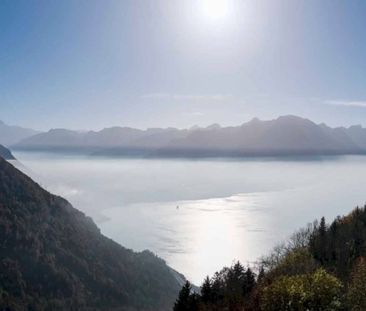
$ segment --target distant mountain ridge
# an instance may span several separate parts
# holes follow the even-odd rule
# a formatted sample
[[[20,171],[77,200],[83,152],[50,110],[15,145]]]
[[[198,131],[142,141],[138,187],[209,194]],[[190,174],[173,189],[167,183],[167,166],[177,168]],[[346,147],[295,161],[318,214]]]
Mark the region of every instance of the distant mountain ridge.
[[[225,127],[215,124],[205,128],[195,127],[189,129],[161,128],[142,130],[125,127],[117,127],[105,129],[98,132],[91,131],[87,132],[79,132],[61,129],[55,129],[24,139],[13,147],[17,149],[58,151],[62,150],[75,151],[82,151],[90,154],[110,156],[128,155],[182,157],[187,156],[199,157],[232,156],[266,156],[289,155],[313,155],[362,154],[366,153],[366,129],[359,126],[332,128],[324,124],[317,124],[307,119],[291,115],[280,117],[274,120],[262,121],[256,118],[239,126]]]
[[[176,296],[185,278],[166,265],[164,261],[148,251],[136,253],[121,246],[101,234],[99,230],[92,220],[74,208],[64,199],[49,193],[6,161],[0,157],[0,310],[71,310],[166,311],[171,310]]]
[[[36,130],[21,127],[17,126],[13,126],[5,124],[3,121],[0,121],[0,144],[1,144],[8,147],[17,143],[24,139],[40,133],[39,131],[34,131]]]

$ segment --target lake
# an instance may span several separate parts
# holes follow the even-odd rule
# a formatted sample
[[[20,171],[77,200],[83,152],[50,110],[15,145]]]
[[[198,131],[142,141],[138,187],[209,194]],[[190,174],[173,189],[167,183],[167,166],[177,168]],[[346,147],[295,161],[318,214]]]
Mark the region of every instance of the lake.
[[[147,159],[107,158],[28,152],[15,152],[15,156],[23,164],[19,167],[48,190],[69,200],[75,207],[93,218],[104,234],[126,247],[137,251],[148,249],[164,259],[171,266],[199,285],[206,275],[211,275],[224,266],[231,265],[234,260],[239,260],[246,264],[250,264],[269,252],[271,248],[288,237],[291,232],[324,215],[330,222],[335,216],[347,213],[357,205],[363,205],[366,200],[365,182],[366,178],[366,156],[354,156],[301,158],[211,159],[190,160],[180,159]]]

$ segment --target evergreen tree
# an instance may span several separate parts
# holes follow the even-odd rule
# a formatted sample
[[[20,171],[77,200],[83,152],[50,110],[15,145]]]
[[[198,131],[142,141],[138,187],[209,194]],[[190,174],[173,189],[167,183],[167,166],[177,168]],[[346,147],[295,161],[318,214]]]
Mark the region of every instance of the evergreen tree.
[[[241,306],[244,302],[243,298],[243,291],[244,281],[245,269],[241,264],[242,263],[238,262],[229,269],[227,276],[225,292],[225,299],[228,305],[230,310],[236,310],[237,306]]]
[[[222,301],[224,298],[224,281],[222,277],[222,272],[220,273],[216,272],[212,281],[212,287],[211,285],[212,291],[212,302],[217,303],[215,302]]]
[[[204,281],[201,287],[201,296],[202,302],[206,304],[210,302],[212,302],[213,295],[212,284],[210,278],[207,276]]]
[[[319,233],[321,237],[324,237],[326,233],[327,228],[326,227],[325,217],[322,217],[320,222],[319,229]]]
[[[243,291],[244,297],[247,297],[252,291],[256,284],[255,275],[249,267],[248,268],[244,274],[243,287]]]
[[[318,228],[313,236],[311,240],[310,246],[314,255],[314,258],[320,262],[321,264],[325,264],[327,260],[327,228],[326,224],[325,219],[326,218],[322,217]]]
[[[232,270],[234,274],[237,279],[241,279],[245,270],[242,264],[238,261],[236,262],[238,263],[234,263],[236,264],[232,267]]]
[[[173,311],[191,311],[191,295],[192,287],[189,281],[186,281],[185,285],[184,285],[179,293],[179,295],[177,300],[175,303]]]

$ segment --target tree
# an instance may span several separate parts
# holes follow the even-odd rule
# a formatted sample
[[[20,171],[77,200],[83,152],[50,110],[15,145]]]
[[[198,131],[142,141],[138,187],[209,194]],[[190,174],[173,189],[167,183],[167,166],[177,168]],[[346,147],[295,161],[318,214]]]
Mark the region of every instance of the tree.
[[[252,291],[256,284],[255,274],[254,274],[252,270],[248,267],[244,274],[243,287],[243,293],[244,297],[248,297]]]
[[[270,277],[274,277],[282,275],[290,276],[295,275],[305,274],[314,272],[320,266],[314,259],[308,249],[304,248],[299,248],[301,249],[296,249],[289,253],[283,258],[281,262],[278,263],[276,267],[272,269],[269,273]]]
[[[227,270],[229,269],[225,268],[220,272],[216,272],[212,280],[212,302],[216,304],[219,302],[223,301],[224,297],[224,292],[225,284],[224,275],[227,275]]]
[[[314,258],[318,261],[323,265],[325,265],[328,261],[328,254],[327,250],[328,246],[327,233],[327,227],[324,216],[322,217],[319,225],[314,232],[310,240],[310,247],[311,251],[313,254]]]
[[[260,266],[258,275],[257,279],[257,283],[262,283],[263,279],[264,281],[265,275],[265,271],[263,267],[264,266]]]
[[[283,276],[275,279],[273,283],[262,290],[261,305],[263,311],[275,311],[280,310],[287,311],[333,311],[342,309],[341,294],[342,284],[337,278],[329,274],[323,269],[319,269],[313,273],[293,276]]]
[[[324,237],[326,233],[327,228],[326,227],[325,217],[322,217],[320,223],[319,228],[319,232],[320,236]]]
[[[240,264],[242,263],[238,262],[228,270],[225,287],[225,299],[228,306],[230,310],[237,310],[238,306],[242,306],[244,302],[243,292],[244,284],[244,280],[245,268]]]
[[[191,294],[192,290],[192,287],[189,281],[186,281],[185,285],[184,285],[179,293],[178,299],[175,303],[173,311],[193,311],[192,306],[193,308],[192,304],[194,304],[194,299]]]
[[[209,277],[207,276],[204,281],[201,287],[201,296],[202,302],[206,304],[212,302],[213,296],[212,283]]]
[[[361,311],[366,310],[366,294],[365,296],[366,290],[366,261],[364,257],[361,257],[355,265],[351,276],[351,280],[349,286],[347,294],[347,299],[348,305],[350,310],[355,311]]]

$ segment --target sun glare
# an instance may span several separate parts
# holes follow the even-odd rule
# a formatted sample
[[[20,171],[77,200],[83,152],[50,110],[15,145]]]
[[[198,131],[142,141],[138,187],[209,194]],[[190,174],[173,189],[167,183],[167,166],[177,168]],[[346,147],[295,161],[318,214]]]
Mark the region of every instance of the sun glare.
[[[229,14],[229,4],[228,0],[201,0],[201,8],[203,12],[203,13],[208,19],[215,20],[221,20],[226,18]]]

